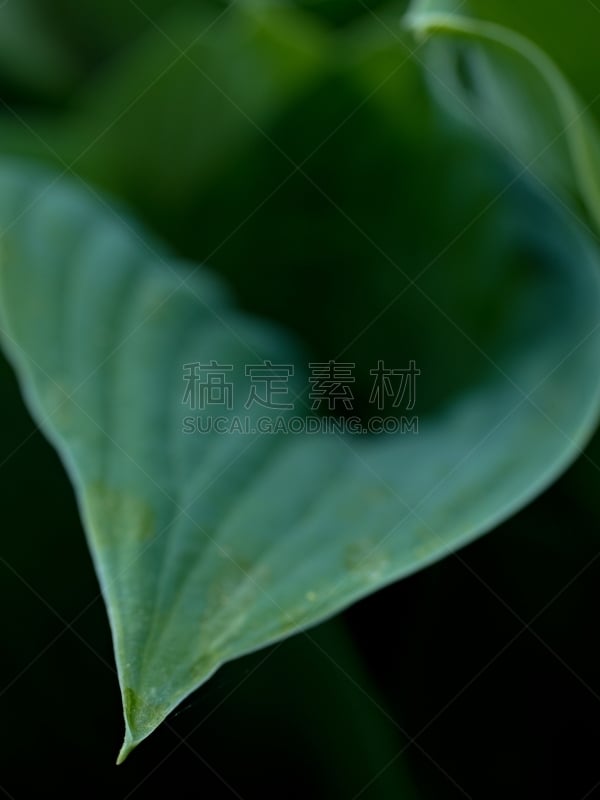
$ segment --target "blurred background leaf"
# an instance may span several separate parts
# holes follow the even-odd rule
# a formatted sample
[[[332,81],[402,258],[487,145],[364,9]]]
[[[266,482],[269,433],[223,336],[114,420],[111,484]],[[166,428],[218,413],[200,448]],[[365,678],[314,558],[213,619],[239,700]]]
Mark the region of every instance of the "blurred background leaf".
[[[455,0],[416,0],[405,20],[420,36],[430,40],[426,46],[425,65],[434,92],[441,102],[468,125],[477,128],[515,163],[519,173],[532,177],[541,189],[561,202],[565,199],[600,231],[600,139],[591,114],[595,102],[584,105],[561,70],[542,48],[517,31],[490,21],[487,17],[480,18],[460,13],[463,4]]]

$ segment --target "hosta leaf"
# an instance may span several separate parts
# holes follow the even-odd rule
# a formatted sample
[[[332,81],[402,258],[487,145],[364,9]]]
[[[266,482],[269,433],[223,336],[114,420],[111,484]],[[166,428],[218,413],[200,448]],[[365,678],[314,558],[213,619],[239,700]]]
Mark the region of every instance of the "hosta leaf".
[[[545,51],[558,66],[587,104],[598,95],[598,81],[594,70],[589,68],[597,49],[597,42],[600,29],[600,13],[593,3],[586,1],[577,4],[568,10],[561,0],[531,0],[527,4],[507,3],[502,0],[466,0],[465,4],[455,10],[460,14],[474,16],[481,20],[489,21],[519,32]],[[590,111],[597,114],[599,107],[593,106]]]
[[[190,273],[141,230],[80,187],[25,166],[6,162],[0,166],[0,225],[4,231],[0,269],[0,306],[4,345],[18,373],[32,414],[57,448],[72,478],[110,617],[125,713],[126,733],[121,760],[222,663],[322,621],[355,600],[434,561],[491,528],[538,493],[572,460],[596,423],[600,383],[600,293],[597,252],[557,211],[532,195],[514,196],[514,211],[507,219],[505,206],[493,232],[516,252],[528,252],[526,260],[501,262],[517,272],[501,301],[504,307],[487,378],[421,421],[418,434],[377,437],[340,435],[182,434],[182,364],[200,361],[236,365],[236,397],[249,391],[243,365],[269,360],[297,366],[290,387],[301,396],[306,384],[306,358],[291,338],[272,325],[235,310],[219,282],[204,269]],[[456,356],[439,342],[439,364]],[[254,407],[244,412],[253,420],[266,412]]]
[[[427,47],[426,65],[436,94],[444,104],[484,132],[514,158],[523,173],[530,173],[551,190],[569,199],[576,209],[581,198],[590,217],[600,229],[600,142],[593,119],[562,72],[550,56],[533,41],[520,33],[489,19],[468,15],[469,5],[455,0],[416,0],[406,18],[407,24],[422,36],[433,36]],[[485,14],[486,2],[478,2],[477,6]],[[597,28],[600,33],[600,14]]]

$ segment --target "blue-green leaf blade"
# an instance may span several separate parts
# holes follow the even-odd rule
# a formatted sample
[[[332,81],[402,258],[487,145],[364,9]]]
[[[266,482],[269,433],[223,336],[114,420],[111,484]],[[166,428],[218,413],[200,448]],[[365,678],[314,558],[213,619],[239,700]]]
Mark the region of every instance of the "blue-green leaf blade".
[[[359,598],[438,559],[493,527],[545,488],[576,455],[596,423],[600,385],[600,292],[597,253],[589,241],[554,209],[527,195],[530,213],[526,224],[518,207],[508,233],[538,249],[537,267],[526,272],[489,378],[420,423],[419,434],[390,437],[230,435],[185,436],[181,429],[182,364],[201,360],[242,366],[263,359],[298,365],[292,388],[302,395],[306,357],[292,338],[276,327],[236,310],[217,279],[202,268],[190,273],[130,219],[69,182],[16,163],[0,166],[0,218],[4,231],[0,269],[0,307],[4,346],[17,370],[33,416],[58,449],[73,481],[110,617],[125,713],[126,733],[121,760],[164,719],[181,700],[210,677],[220,664],[324,620]]]

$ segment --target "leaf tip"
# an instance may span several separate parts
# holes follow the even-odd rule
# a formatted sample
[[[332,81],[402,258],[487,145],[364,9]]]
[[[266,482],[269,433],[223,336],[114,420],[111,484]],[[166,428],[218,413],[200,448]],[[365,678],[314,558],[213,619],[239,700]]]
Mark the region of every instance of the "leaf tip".
[[[124,762],[130,754],[137,746],[138,742],[132,739],[127,732],[123,744],[120,750],[116,761],[116,765],[118,766],[124,763]]]
[[[125,735],[123,743],[117,758],[116,764],[121,765],[142,740],[145,737],[136,737],[133,732],[134,717],[140,706],[140,700],[138,695],[130,688],[126,688],[123,693],[123,706],[125,722]]]
[[[123,707],[125,723],[125,738],[115,764],[119,765],[123,763],[134,749],[156,729],[165,718],[169,709],[163,706],[159,706],[148,703],[143,694],[137,692],[130,688],[124,688],[123,693]]]

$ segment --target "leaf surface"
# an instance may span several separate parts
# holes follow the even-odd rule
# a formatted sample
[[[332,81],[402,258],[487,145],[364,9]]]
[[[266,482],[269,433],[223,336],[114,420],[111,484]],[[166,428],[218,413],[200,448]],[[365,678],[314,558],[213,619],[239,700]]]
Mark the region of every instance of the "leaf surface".
[[[196,361],[236,365],[241,396],[249,389],[243,366],[264,360],[297,365],[292,388],[301,399],[306,382],[302,349],[278,328],[235,309],[219,281],[203,268],[190,273],[135,224],[68,181],[7,161],[0,166],[0,219],[3,230],[0,301],[4,345],[18,373],[32,414],[59,451],[74,484],[111,621],[127,731],[121,759],[224,662],[320,622],[361,597],[444,556],[500,522],[543,489],[573,459],[595,425],[599,393],[600,303],[597,255],[588,241],[553,209],[528,196],[528,225],[518,209],[507,236],[538,254],[522,273],[490,378],[420,422],[419,434],[378,437],[338,435],[182,434],[182,365]],[[251,408],[244,413],[255,420],[265,409]]]

